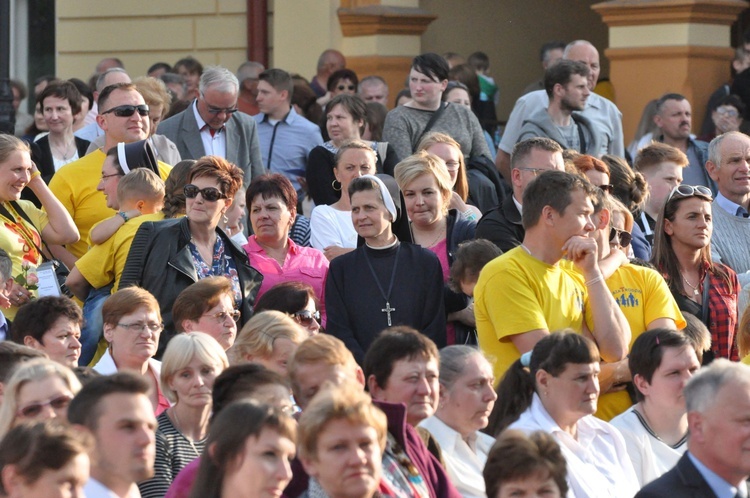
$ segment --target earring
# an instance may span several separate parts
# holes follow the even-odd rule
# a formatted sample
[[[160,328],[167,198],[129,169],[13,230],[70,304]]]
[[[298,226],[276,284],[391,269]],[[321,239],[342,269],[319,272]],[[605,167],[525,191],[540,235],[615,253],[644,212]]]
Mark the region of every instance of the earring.
[[[336,191],[340,191],[342,187],[341,183],[337,180],[334,179],[331,184],[333,189]],[[338,187],[335,185],[338,184]]]
[[[226,217],[226,213],[223,213],[223,215],[222,220],[225,225],[229,222],[227,221],[229,221],[227,215]]]

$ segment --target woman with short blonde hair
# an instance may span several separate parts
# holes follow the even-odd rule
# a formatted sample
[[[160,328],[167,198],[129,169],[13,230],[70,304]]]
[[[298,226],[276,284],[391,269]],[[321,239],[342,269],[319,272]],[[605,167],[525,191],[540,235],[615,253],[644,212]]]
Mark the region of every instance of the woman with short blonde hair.
[[[161,374],[161,383],[165,395],[173,405],[157,417],[158,429],[156,436],[156,454],[154,466],[155,475],[151,478],[138,484],[143,498],[164,497],[175,476],[189,463],[200,456],[205,447],[212,407],[212,391],[215,378],[229,365],[223,348],[212,336],[199,332],[192,332],[177,335],[168,345],[163,358]]]
[[[321,496],[320,491],[329,496],[339,496],[344,489],[351,498],[372,498],[379,488],[382,471],[382,456],[387,441],[387,420],[385,414],[373,404],[369,396],[357,385],[345,384],[318,393],[299,418],[298,439],[299,457],[310,479],[307,495],[312,496]],[[357,455],[356,474],[349,459],[341,459],[342,452],[347,455]],[[336,453],[329,448],[335,438],[337,446]]]
[[[475,344],[473,330],[476,325],[472,307],[467,297],[460,293],[454,292],[446,287],[450,280],[450,267],[459,244],[475,237],[476,221],[453,209],[449,209],[452,196],[452,183],[444,161],[437,156],[423,150],[401,161],[395,168],[395,178],[403,194],[405,206],[411,225],[412,241],[435,254],[440,262],[445,289],[444,300],[447,323],[447,345],[468,343]]]
[[[267,310],[256,314],[242,329],[230,353],[233,364],[248,362],[258,363],[282,375],[287,376],[288,362],[298,347],[309,335],[289,316],[279,311]]]

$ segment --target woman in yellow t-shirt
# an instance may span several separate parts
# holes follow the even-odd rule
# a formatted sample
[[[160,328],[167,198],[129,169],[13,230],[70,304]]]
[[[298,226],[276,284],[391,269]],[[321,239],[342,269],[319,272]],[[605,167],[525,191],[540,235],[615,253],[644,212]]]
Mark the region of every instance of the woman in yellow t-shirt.
[[[35,266],[41,264],[43,258],[39,252],[43,241],[49,244],[66,244],[76,242],[80,235],[69,214],[48,188],[35,164],[31,161],[29,145],[17,138],[9,135],[0,135],[0,247],[10,255],[13,265],[11,275],[14,279],[21,275],[27,278]],[[27,302],[34,294],[27,286],[14,281],[8,298],[0,298],[0,306],[7,308],[4,312],[5,316],[12,320],[18,307]],[[21,193],[27,185],[40,201],[45,211],[41,211],[28,201],[20,200]]]

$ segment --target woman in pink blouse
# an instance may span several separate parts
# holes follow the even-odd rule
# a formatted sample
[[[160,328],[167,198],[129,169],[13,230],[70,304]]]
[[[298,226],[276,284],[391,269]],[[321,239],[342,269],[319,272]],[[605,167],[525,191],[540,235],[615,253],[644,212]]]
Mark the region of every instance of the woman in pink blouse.
[[[319,301],[323,325],[325,325],[325,310],[324,297],[325,281],[328,269],[328,261],[320,250],[297,245],[289,237],[289,231],[295,219],[297,202],[297,194],[290,181],[279,173],[256,177],[249,186],[246,196],[246,203],[249,208],[251,226],[254,235],[250,236],[247,244],[243,246],[248,255],[250,265],[259,271],[264,278],[255,300],[277,283],[288,281],[301,281],[311,285]]]

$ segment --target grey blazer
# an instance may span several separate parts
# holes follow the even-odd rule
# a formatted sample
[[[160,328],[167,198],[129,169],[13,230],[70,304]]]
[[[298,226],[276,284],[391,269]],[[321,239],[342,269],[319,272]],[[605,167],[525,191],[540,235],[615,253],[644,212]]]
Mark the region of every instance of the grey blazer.
[[[263,165],[255,120],[250,116],[241,112],[235,112],[225,125],[226,137],[226,159],[241,168],[244,172],[244,185],[248,186],[252,178],[266,173]],[[206,154],[195,117],[192,103],[185,110],[160,123],[158,128],[159,134],[164,135],[175,143],[182,159],[198,159]]]

